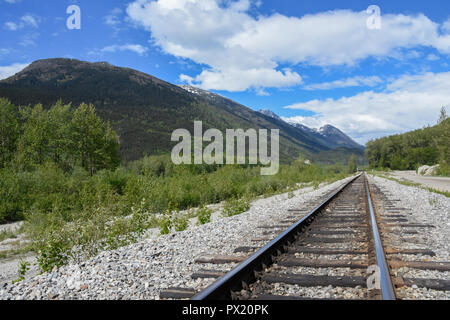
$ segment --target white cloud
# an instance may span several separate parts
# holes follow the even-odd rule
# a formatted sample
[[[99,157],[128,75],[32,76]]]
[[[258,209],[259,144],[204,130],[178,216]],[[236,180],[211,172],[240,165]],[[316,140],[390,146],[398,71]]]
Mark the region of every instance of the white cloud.
[[[38,28],[38,23],[36,19],[33,16],[29,15],[25,15],[21,17],[21,21],[26,25],[31,26],[35,28]]]
[[[104,19],[106,24],[114,27],[122,23],[119,17],[123,12],[120,8],[114,8],[114,9],[110,11],[109,15],[105,16]]]
[[[338,99],[314,100],[284,107],[290,109],[300,109],[313,111],[318,114],[312,117],[293,117],[285,120],[296,121],[312,127],[318,127],[329,123],[341,129],[361,143],[365,143],[368,139],[396,132],[403,132],[421,127],[428,124],[434,124],[438,118],[440,107],[450,105],[450,72],[438,73],[428,73],[417,75],[404,75],[388,85],[385,91],[381,92],[366,91],[351,97],[345,97]]]
[[[297,73],[287,69],[288,70],[279,71],[274,69],[266,68],[241,69],[230,66],[220,70],[203,70],[200,75],[193,78],[183,74],[180,76],[180,80],[184,81],[197,86],[200,82],[200,87],[208,90],[212,89],[234,91],[243,91],[253,86],[257,92],[261,93],[265,92],[260,89],[266,87],[281,87],[290,86],[294,84],[299,84],[302,82],[301,78]]]
[[[0,57],[4,55],[6,55],[10,53],[11,51],[10,49],[4,48],[0,48]]]
[[[143,55],[148,51],[148,48],[141,46],[143,45],[135,44],[128,44],[124,45],[113,45],[105,47],[99,50],[95,50],[88,53],[90,55],[100,55],[103,53],[112,53],[124,51],[129,51],[134,52],[142,56]]]
[[[383,80],[377,76],[373,76],[367,77],[358,76],[355,77],[328,82],[323,83],[311,84],[304,87],[303,89],[308,90],[329,90],[338,88],[355,87],[365,86],[368,87],[374,87],[384,82]]]
[[[33,45],[37,45],[35,41],[39,38],[40,34],[37,32],[30,32],[32,33],[28,33],[22,36],[20,41],[19,43],[20,45],[25,47]]]
[[[258,90],[265,86],[278,87],[290,86],[302,83],[299,74],[289,69],[279,70],[277,62],[269,57],[248,52],[246,48],[239,45],[234,45],[229,42],[235,35],[245,31],[245,26],[254,22],[254,19],[244,12],[249,8],[250,1],[229,2],[229,7],[221,7],[213,0],[198,1],[194,0],[183,1],[179,0],[170,0],[156,2],[138,1],[128,5],[127,12],[130,18],[152,32],[154,42],[166,52],[178,57],[191,59],[197,63],[208,65],[199,75],[192,77],[184,75],[180,77],[204,89],[213,89],[235,91],[241,91],[251,88]]]
[[[7,22],[6,21],[5,26],[8,30],[15,31],[19,29],[17,28],[19,28],[17,24],[13,22]]]
[[[14,31],[22,29],[26,27],[29,27],[38,28],[39,20],[39,18],[36,18],[29,14],[22,16],[19,21],[20,22],[7,22],[5,23],[5,27],[9,30]]]
[[[5,0],[6,2],[12,4],[20,2],[22,0]]]
[[[450,19],[449,19],[443,23],[441,28],[442,28],[443,31],[449,33],[450,33]]]
[[[0,66],[0,80],[5,79],[19,72],[29,65],[29,63],[22,64],[20,63],[15,63],[9,66]]]
[[[440,59],[437,55],[433,54],[429,54],[427,57],[427,60],[432,61],[436,61]]]
[[[131,20],[151,32],[152,40],[165,52],[177,57],[186,58],[205,66],[201,73],[189,78],[192,83],[205,89],[222,89],[232,91],[241,91],[249,88],[297,86],[302,80],[301,76],[295,71],[286,72],[279,69],[281,64],[293,65],[302,64],[321,66],[353,65],[369,57],[384,58],[389,57],[398,58],[400,51],[422,46],[435,48],[442,53],[450,53],[450,35],[439,33],[439,25],[422,14],[415,15],[389,14],[382,16],[382,30],[369,30],[366,23],[368,16],[365,11],[338,10],[306,15],[302,17],[290,17],[276,13],[268,16],[252,16],[247,12],[251,6],[248,0],[231,1],[211,0],[137,0],[127,6],[127,14]],[[275,76],[269,80],[263,76]]]

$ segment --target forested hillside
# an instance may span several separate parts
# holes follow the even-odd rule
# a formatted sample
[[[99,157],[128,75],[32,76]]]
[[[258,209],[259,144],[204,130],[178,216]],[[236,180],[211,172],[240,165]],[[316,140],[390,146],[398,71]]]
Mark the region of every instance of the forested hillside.
[[[167,154],[175,144],[170,138],[173,131],[179,128],[184,128],[192,132],[194,120],[203,120],[203,130],[214,128],[222,131],[233,128],[280,129],[280,159],[284,164],[293,161],[301,154],[309,158],[322,152],[333,149],[326,141],[281,121],[263,115],[233,101],[207,92],[202,95],[192,93],[182,88],[136,70],[114,66],[104,62],[92,63],[71,59],[48,59],[36,61],[26,68],[10,78],[0,81],[0,97],[8,98],[13,104],[34,106],[41,103],[44,109],[48,109],[59,100],[66,104],[77,106],[82,103],[93,104],[99,117],[105,121],[109,121],[119,137],[120,143],[120,153],[122,161],[131,161],[141,159],[144,155]],[[323,158],[316,156],[318,162],[328,162],[334,158]],[[348,150],[344,164],[355,150]],[[358,150],[359,155],[363,154],[363,150]]]
[[[433,165],[439,163],[441,164],[441,172],[449,174],[450,148],[450,120],[447,115],[445,108],[442,108],[440,117],[436,125],[427,127],[402,134],[393,135],[370,141],[366,144],[366,156],[369,162],[370,167],[375,168],[389,168],[393,170],[414,170],[423,165]]]

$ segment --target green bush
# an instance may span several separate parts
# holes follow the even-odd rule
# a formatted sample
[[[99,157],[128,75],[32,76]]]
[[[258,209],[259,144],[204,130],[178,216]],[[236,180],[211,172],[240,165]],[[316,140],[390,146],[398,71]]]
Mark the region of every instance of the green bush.
[[[250,204],[248,200],[243,198],[241,199],[230,199],[225,202],[223,206],[223,209],[222,213],[224,216],[229,217],[237,215],[242,213],[250,209]]]
[[[158,224],[160,232],[161,235],[165,235],[170,233],[172,226],[172,221],[170,216],[164,215],[158,220]]]
[[[197,225],[202,225],[210,222],[211,220],[211,218],[212,210],[205,207],[206,206],[201,206],[197,211],[197,221],[198,219]]]
[[[184,215],[180,214],[178,214],[173,217],[173,225],[176,232],[177,230],[177,232],[186,230],[188,226],[188,217]]]

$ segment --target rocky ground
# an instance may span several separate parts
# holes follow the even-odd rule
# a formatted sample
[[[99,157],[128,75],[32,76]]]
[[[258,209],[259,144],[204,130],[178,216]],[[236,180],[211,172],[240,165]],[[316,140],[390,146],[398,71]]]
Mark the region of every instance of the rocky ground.
[[[289,215],[288,209],[301,207],[303,203],[315,197],[319,197],[341,185],[345,181],[339,181],[313,191],[312,187],[296,190],[293,198],[289,198],[288,193],[253,201],[250,210],[240,215],[228,218],[219,218],[216,213],[215,221],[201,226],[191,226],[188,230],[158,237],[157,232],[149,232],[149,237],[135,244],[112,251],[103,252],[91,259],[82,263],[69,265],[25,280],[14,285],[4,284],[0,291],[0,299],[159,299],[159,291],[171,287],[193,287],[199,289],[209,284],[212,280],[191,280],[192,273],[208,266],[195,264],[193,259],[206,254],[233,254],[234,249],[240,246],[250,246],[255,244],[250,241],[265,231],[255,227],[276,222]],[[234,265],[224,265],[223,268],[230,269]]]
[[[26,261],[31,265],[35,263],[35,258],[33,254],[23,249],[27,247],[28,242],[21,230],[22,222],[17,222],[8,224],[0,225],[0,235],[2,236],[0,239],[0,285],[6,282],[10,282],[17,279],[19,266],[22,261]],[[29,269],[28,276],[30,276],[37,274],[38,269],[35,267]]]
[[[87,261],[77,264],[72,264],[41,275],[31,277],[14,285],[8,284],[0,285],[0,299],[159,299],[159,292],[170,287],[189,287],[199,289],[204,288],[214,280],[210,279],[191,280],[191,274],[203,268],[230,270],[233,264],[219,266],[194,264],[194,259],[206,254],[217,254],[232,255],[235,248],[242,246],[255,246],[251,240],[261,235],[263,230],[255,227],[276,223],[291,214],[286,210],[300,207],[309,200],[321,196],[343,184],[343,180],[314,190],[307,188],[296,191],[291,199],[287,193],[253,201],[250,210],[240,215],[229,218],[222,218],[216,213],[213,222],[200,226],[192,226],[186,231],[160,236],[155,231],[150,231],[147,238],[135,244],[112,251],[106,251]],[[404,186],[390,180],[374,177],[373,181],[387,189],[398,198],[404,199],[401,205],[410,208],[412,216],[418,221],[439,226],[426,236],[426,245],[437,252],[440,260],[449,261],[450,199],[440,195],[418,188]],[[425,293],[419,288],[408,288],[415,292],[417,299],[450,299],[450,292],[442,292],[438,295]],[[333,297],[337,294],[333,288],[324,287],[319,294],[324,297]],[[283,287],[274,287],[274,292],[285,292]],[[349,296],[354,296],[360,293],[349,290]]]
[[[408,209],[403,213],[408,215],[408,222],[432,225],[435,228],[427,228],[426,232],[422,232],[413,239],[413,243],[403,240],[411,236],[404,234],[403,235],[390,236],[390,246],[398,249],[407,248],[418,248],[429,249],[437,254],[433,257],[418,255],[401,255],[396,257],[406,261],[439,261],[450,262],[450,198],[416,187],[402,185],[396,182],[375,176],[371,176],[370,182],[375,184],[380,188],[391,194],[390,198],[401,199],[396,205],[401,208]],[[439,291],[415,287],[403,287],[398,292],[402,299],[450,299],[450,291]],[[430,270],[423,270],[408,268],[393,269],[394,275],[409,278],[441,279],[450,280],[450,272],[442,272]],[[401,227],[396,231],[404,231]]]

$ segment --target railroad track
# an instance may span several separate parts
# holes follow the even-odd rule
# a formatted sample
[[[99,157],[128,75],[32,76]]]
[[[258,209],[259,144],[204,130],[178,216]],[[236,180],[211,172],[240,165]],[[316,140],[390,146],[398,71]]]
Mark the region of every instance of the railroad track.
[[[404,279],[392,270],[406,267],[446,272],[450,270],[450,263],[433,261],[411,261],[399,260],[398,257],[417,255],[433,256],[433,252],[424,248],[399,249],[391,245],[391,237],[395,237],[398,232],[397,228],[404,228],[406,233],[413,235],[421,228],[432,228],[432,226],[410,223],[401,208],[396,207],[396,199],[390,199],[380,190],[374,186],[369,186],[366,174],[361,174],[328,195],[310,211],[292,210],[293,216],[300,216],[295,223],[268,243],[263,248],[239,248],[235,251],[252,253],[246,257],[217,257],[211,260],[198,259],[197,263],[240,263],[228,273],[214,270],[206,270],[192,275],[193,278],[218,278],[215,282],[200,292],[189,289],[173,288],[160,293],[160,298],[190,298],[194,300],[294,300],[323,298],[338,299],[384,299],[391,300],[403,297],[397,294],[399,288],[405,286],[419,286],[437,290],[450,290],[450,281],[439,279]],[[269,234],[278,230],[284,226],[267,226]],[[324,287],[328,293],[324,294]]]

